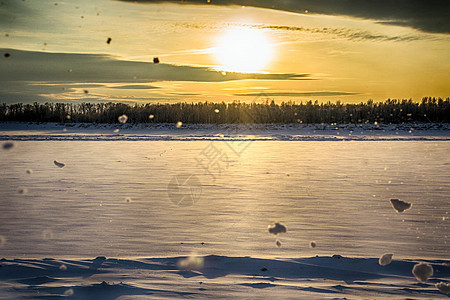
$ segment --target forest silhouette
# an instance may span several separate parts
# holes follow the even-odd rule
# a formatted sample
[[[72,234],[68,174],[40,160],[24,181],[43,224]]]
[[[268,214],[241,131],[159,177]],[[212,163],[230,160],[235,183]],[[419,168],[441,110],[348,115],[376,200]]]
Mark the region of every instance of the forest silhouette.
[[[119,123],[118,117],[125,114],[128,118],[128,123],[175,123],[180,121],[184,123],[213,124],[254,123],[274,123],[278,124],[301,123],[335,123],[340,124],[359,123],[376,123],[395,124],[421,122],[426,123],[432,122],[445,123],[450,123],[450,98],[445,99],[440,98],[426,97],[420,101],[389,99],[383,102],[375,102],[371,100],[357,104],[344,104],[339,101],[323,103],[309,101],[297,103],[290,101],[277,104],[272,100],[250,103],[235,102],[229,103],[200,102],[196,103],[166,103],[128,104],[111,102],[107,103],[66,103],[0,104],[0,121],[39,122],[83,123]]]

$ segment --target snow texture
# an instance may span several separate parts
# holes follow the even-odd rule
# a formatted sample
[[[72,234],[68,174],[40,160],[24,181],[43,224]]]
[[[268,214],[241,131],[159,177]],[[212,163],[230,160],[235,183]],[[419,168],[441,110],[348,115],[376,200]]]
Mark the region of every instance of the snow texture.
[[[415,262],[408,260],[399,260],[388,268],[377,268],[377,258],[342,257],[338,260],[328,256],[320,256],[285,259],[272,259],[244,256],[235,257],[214,255],[205,256],[173,257],[122,258],[101,259],[101,266],[93,259],[58,259],[54,258],[36,259],[0,259],[0,294],[2,299],[29,299],[33,298],[48,299],[60,298],[70,296],[70,299],[160,299],[181,298],[210,299],[248,299],[250,294],[252,299],[386,299],[432,299],[443,297],[442,293],[448,290],[448,284],[442,283],[424,286],[411,281],[410,271]],[[441,278],[449,278],[450,272],[447,260],[426,261],[434,267]],[[61,264],[67,265],[67,269],[60,269]]]

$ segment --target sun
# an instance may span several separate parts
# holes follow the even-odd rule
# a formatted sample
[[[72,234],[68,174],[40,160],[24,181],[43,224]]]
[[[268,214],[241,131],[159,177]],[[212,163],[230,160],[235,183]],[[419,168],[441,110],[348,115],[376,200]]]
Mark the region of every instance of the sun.
[[[263,70],[271,60],[273,53],[272,44],[267,38],[262,30],[254,29],[243,27],[233,27],[220,38],[217,45],[214,49],[214,53],[218,62],[220,65],[220,69],[224,71],[250,73],[259,72]]]

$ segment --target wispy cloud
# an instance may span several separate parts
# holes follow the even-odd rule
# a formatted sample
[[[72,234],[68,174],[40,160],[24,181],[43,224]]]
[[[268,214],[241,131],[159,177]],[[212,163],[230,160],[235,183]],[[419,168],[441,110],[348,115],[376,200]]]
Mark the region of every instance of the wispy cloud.
[[[332,37],[354,41],[362,41],[366,40],[371,41],[413,41],[426,39],[430,39],[430,37],[423,34],[407,35],[389,35],[376,33],[365,30],[360,30],[352,28],[347,28],[341,27],[337,28],[329,27],[310,27],[298,26],[276,25],[265,25],[257,24],[259,25],[237,24],[209,24],[187,23],[176,23],[175,26],[193,29],[204,30],[223,30],[224,26],[235,27],[235,26],[246,27],[275,31],[282,31],[294,33],[304,33],[321,35],[327,35]],[[185,51],[190,54],[205,53],[211,53],[211,49],[201,49],[199,50]]]
[[[346,28],[330,28],[326,27],[312,28],[305,27],[287,26],[275,26],[257,25],[252,26],[262,29],[276,30],[283,31],[300,32],[304,32],[316,34],[324,34],[333,35],[337,37],[355,41],[369,40],[374,41],[411,41],[418,40],[424,38],[417,35],[413,36],[412,35],[400,36],[390,36],[382,34],[378,34],[372,33],[368,31],[364,31]]]
[[[249,6],[273,9],[298,13],[307,13],[333,15],[342,15],[375,20],[392,24],[411,27],[427,32],[450,33],[450,22],[448,22],[448,13],[450,10],[450,2],[438,0],[382,0],[378,1],[368,0],[348,0],[344,1],[328,0],[285,0],[281,1],[265,0],[254,1],[246,0],[213,0],[209,5],[230,5]],[[181,3],[181,0],[121,0],[123,1],[149,3],[159,3],[164,2]],[[190,4],[207,4],[205,0],[191,0],[184,2]]]

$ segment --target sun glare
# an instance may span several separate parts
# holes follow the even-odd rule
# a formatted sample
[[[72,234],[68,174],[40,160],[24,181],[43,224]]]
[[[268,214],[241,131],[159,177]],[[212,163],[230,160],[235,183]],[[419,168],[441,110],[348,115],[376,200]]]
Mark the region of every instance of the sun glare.
[[[272,57],[272,46],[270,42],[266,37],[263,31],[244,27],[236,27],[231,29],[221,37],[216,47],[214,52],[221,69],[224,71],[249,73],[262,71],[264,67],[268,64]]]

